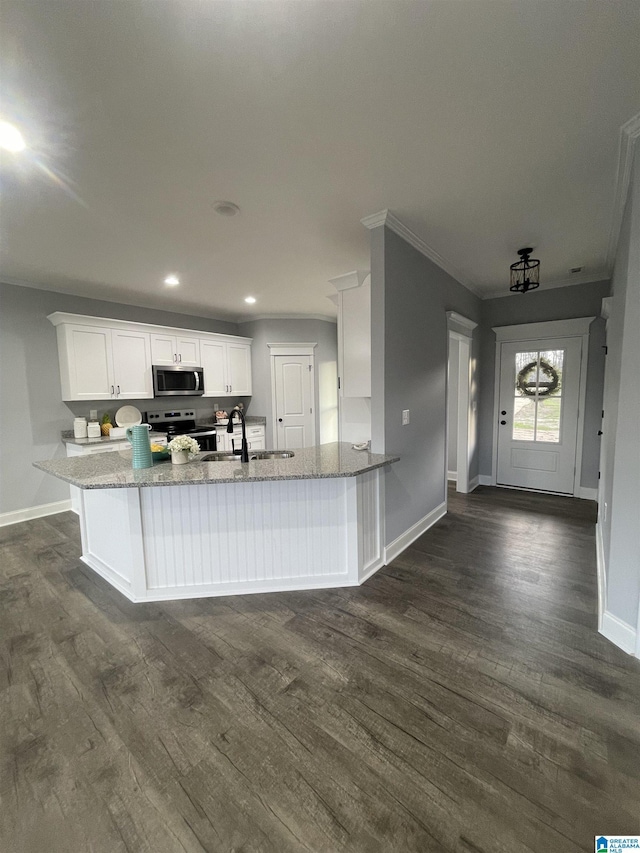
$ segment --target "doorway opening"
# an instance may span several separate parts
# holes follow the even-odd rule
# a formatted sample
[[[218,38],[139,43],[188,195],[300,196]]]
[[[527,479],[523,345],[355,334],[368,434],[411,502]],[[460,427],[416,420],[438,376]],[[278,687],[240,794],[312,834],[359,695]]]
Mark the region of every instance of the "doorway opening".
[[[475,448],[475,397],[472,386],[472,336],[476,323],[454,312],[447,312],[448,330],[448,354],[446,467],[447,479],[455,481],[457,492],[467,493],[473,490],[477,484],[477,478],[471,479],[470,472],[471,461]]]

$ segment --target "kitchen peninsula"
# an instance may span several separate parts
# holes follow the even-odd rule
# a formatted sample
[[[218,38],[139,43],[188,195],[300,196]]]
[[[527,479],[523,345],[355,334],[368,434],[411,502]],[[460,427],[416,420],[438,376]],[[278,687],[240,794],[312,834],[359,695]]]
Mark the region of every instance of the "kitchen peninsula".
[[[260,592],[360,585],[383,564],[380,494],[381,471],[399,458],[355,450],[347,443],[334,443],[296,450],[292,459],[206,462],[202,454],[187,465],[177,466],[165,461],[147,469],[131,469],[131,450],[33,463],[36,467],[81,489],[80,514],[83,561],[132,601],[152,601]]]

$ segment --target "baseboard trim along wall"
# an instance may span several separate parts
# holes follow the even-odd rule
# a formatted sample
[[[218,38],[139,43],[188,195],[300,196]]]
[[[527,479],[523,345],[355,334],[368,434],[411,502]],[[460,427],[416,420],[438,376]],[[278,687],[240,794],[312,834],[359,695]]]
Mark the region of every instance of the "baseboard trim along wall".
[[[596,556],[597,576],[598,598],[598,631],[603,634],[603,620],[606,607],[606,567],[604,551],[604,545],[601,526],[596,522]]]
[[[598,492],[596,488],[592,488],[581,486],[579,486],[577,494],[574,496],[583,499],[596,501],[597,499]]]
[[[447,473],[447,477],[448,481],[457,482],[457,471],[448,471]]]
[[[0,513],[0,527],[6,526],[71,510],[71,500],[64,500],[45,504],[8,512],[4,513]]]
[[[599,630],[601,634],[625,652],[635,656],[636,652],[636,631],[634,627],[621,620],[609,612],[605,610],[602,620],[602,626]]]
[[[478,474],[478,485],[490,486],[495,485],[492,475],[488,475]]]
[[[476,476],[469,481],[469,486],[468,493],[470,493],[474,491],[480,484],[480,477]]]
[[[384,554],[384,564],[388,565],[416,540],[420,536],[431,527],[446,514],[447,510],[446,500],[413,525],[391,543],[385,547]]]

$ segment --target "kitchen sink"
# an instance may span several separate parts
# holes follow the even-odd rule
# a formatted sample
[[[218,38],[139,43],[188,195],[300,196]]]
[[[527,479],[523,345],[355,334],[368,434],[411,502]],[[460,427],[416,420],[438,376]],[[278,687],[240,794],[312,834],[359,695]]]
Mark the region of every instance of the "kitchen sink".
[[[294,457],[294,452],[290,451],[279,451],[269,450],[267,451],[257,451],[249,457],[252,459],[261,460],[271,460],[286,459]]]
[[[269,450],[267,451],[260,451],[250,452],[249,457],[249,461],[289,459],[295,455],[293,451],[281,451]],[[241,455],[228,452],[221,451],[208,454],[202,457],[200,461],[205,462],[241,462]]]

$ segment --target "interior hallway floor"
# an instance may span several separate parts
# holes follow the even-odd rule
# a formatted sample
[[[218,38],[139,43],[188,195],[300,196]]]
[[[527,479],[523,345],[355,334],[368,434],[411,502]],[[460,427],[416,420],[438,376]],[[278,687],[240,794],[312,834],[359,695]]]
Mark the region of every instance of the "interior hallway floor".
[[[594,503],[480,487],[469,497],[450,492],[449,514],[362,587],[315,592],[279,593],[157,604],[132,604],[80,562],[79,525],[71,512],[0,529],[0,623],[2,658],[0,705],[2,751],[0,849],[14,853],[160,853],[193,852],[330,853],[592,851],[595,834],[640,834],[640,664],[597,634]]]

